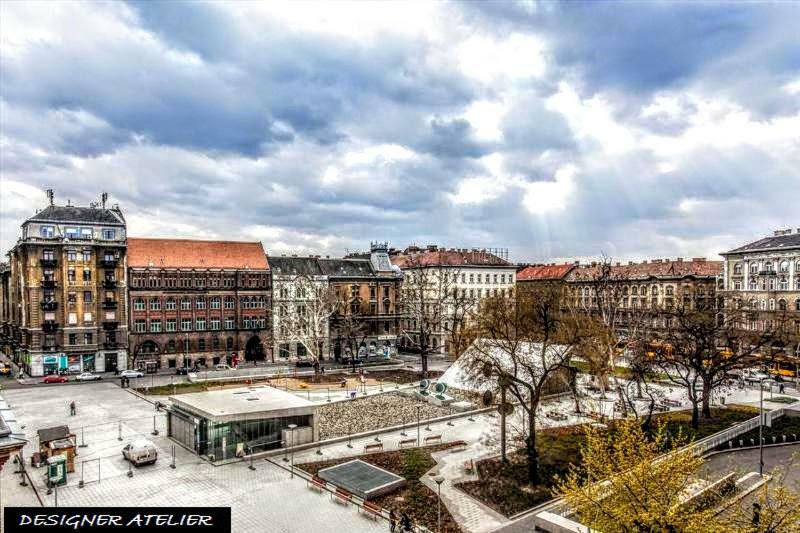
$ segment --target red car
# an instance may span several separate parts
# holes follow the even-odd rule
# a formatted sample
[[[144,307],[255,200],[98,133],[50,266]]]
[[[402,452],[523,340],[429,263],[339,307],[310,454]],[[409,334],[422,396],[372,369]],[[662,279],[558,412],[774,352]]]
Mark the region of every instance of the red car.
[[[42,383],[48,384],[49,383],[65,383],[69,381],[69,380],[66,376],[54,375],[47,375],[42,381]]]

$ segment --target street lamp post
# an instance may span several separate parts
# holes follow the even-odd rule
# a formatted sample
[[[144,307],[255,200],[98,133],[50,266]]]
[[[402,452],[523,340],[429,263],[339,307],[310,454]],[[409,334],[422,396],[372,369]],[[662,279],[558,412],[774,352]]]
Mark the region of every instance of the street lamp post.
[[[764,419],[763,406],[763,384],[766,378],[762,378],[759,380],[760,390],[759,413],[759,473],[763,478],[763,467],[764,463],[763,458],[763,423]]]
[[[420,445],[420,415],[422,406],[421,405],[417,405],[416,407],[417,411],[417,447],[421,446]]]
[[[438,475],[433,478],[437,485],[438,492],[437,503],[437,532],[441,533],[442,529],[441,518],[441,485],[444,480],[444,476]]]
[[[296,427],[298,426],[295,424],[290,424],[287,426],[290,431],[291,439],[291,449],[292,447],[291,453],[290,472],[291,474],[290,476],[293,480],[293,461],[294,453],[293,444],[294,446],[293,439],[293,433]]]

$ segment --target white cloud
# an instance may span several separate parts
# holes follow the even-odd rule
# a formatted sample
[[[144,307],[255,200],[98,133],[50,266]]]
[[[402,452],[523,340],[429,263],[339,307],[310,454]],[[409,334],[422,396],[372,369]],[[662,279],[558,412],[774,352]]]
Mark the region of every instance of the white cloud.
[[[467,75],[485,83],[530,78],[537,78],[544,75],[546,68],[546,63],[544,53],[544,44],[536,36],[514,33],[504,39],[498,39],[493,36],[475,34],[456,46],[456,53],[461,71]]]
[[[525,191],[522,203],[531,214],[542,215],[563,210],[567,207],[575,186],[574,179],[578,169],[570,164],[557,170],[555,174],[555,180],[529,183],[524,186]]]

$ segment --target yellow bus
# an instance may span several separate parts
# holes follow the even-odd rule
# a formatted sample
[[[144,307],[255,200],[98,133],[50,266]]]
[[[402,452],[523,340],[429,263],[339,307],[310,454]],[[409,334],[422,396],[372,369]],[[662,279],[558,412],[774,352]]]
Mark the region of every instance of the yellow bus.
[[[770,370],[770,374],[774,376],[779,376],[787,378],[795,378],[797,375],[797,363],[792,361],[784,360],[774,362]]]

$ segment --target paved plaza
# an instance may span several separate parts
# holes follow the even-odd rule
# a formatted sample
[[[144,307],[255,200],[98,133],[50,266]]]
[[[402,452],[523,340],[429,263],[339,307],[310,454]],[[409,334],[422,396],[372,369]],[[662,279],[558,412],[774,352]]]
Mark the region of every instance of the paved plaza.
[[[307,489],[304,480],[290,479],[287,471],[267,461],[255,461],[256,471],[250,471],[246,463],[239,462],[222,466],[212,466],[176,445],[176,469],[170,468],[172,442],[166,438],[163,413],[156,417],[158,436],[151,435],[155,411],[153,405],[112,384],[98,383],[69,389],[69,397],[54,397],[51,386],[4,391],[3,396],[11,405],[18,421],[25,425],[26,438],[32,442],[23,451],[28,458],[34,450],[37,429],[67,423],[81,443],[80,427],[84,427],[85,448],[80,448],[76,463],[76,474],[70,474],[69,485],[58,489],[58,506],[74,505],[171,506],[190,505],[231,506],[233,532],[269,531],[286,533],[326,531],[337,529],[353,532],[387,531],[388,523],[371,521],[358,514],[354,506],[345,507],[331,503],[330,498]],[[18,485],[20,475],[14,475],[14,464],[3,469],[1,499],[4,505],[39,505],[34,488],[46,505],[55,505],[55,493],[47,496],[44,484],[44,469],[28,468],[35,486],[24,488]],[[159,461],[154,465],[133,469],[133,478],[127,477],[128,465],[119,452],[125,443],[138,435],[153,440],[159,450]],[[79,487],[81,461],[85,461],[84,488]],[[73,399],[77,405],[77,415],[70,418],[68,406]],[[123,441],[117,440],[121,421]]]

